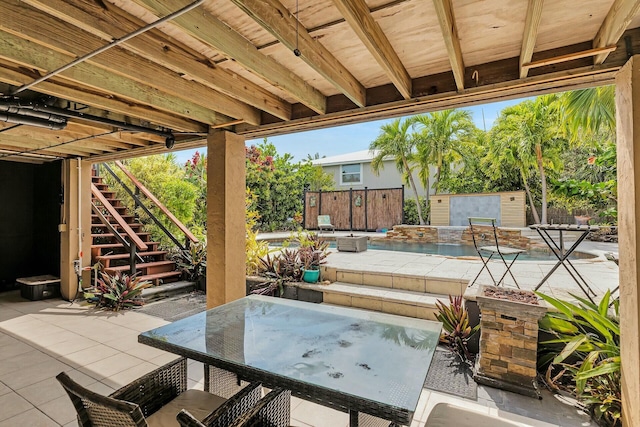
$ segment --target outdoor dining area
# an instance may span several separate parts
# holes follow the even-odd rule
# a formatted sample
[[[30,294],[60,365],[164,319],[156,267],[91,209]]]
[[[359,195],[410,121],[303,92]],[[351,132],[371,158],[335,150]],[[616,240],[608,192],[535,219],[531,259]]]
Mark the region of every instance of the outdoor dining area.
[[[83,304],[56,300],[26,301],[16,291],[0,294],[0,426],[18,425],[59,426],[75,425],[148,426],[182,425],[187,426],[370,426],[405,425],[415,427],[459,425],[518,426],[590,426],[589,416],[546,393],[542,401],[479,385],[475,397],[463,398],[430,389],[430,366],[435,356],[442,357],[442,350],[436,350],[441,326],[439,322],[340,307],[252,295],[171,323],[140,311],[104,312]]]

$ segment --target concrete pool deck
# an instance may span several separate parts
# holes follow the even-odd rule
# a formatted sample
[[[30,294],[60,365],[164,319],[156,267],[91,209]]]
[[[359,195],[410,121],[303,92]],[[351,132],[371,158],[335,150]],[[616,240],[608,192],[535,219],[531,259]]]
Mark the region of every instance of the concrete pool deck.
[[[368,250],[360,253],[340,252],[334,249],[330,249],[331,254],[327,259],[326,267],[339,271],[383,276],[387,275],[431,279],[442,279],[469,283],[482,268],[482,262],[476,257],[453,258],[445,256],[382,250]],[[618,266],[605,258],[604,254],[609,252],[618,255],[618,243],[593,242],[584,240],[576,250],[597,255],[594,259],[571,260],[572,263],[598,296],[603,295],[607,289],[614,290],[618,285]],[[521,289],[533,289],[555,265],[556,261],[530,261],[518,260],[513,264],[512,271]],[[565,268],[559,267],[541,287],[539,291],[557,298],[571,299],[570,294],[585,296]],[[258,237],[267,240],[281,240],[290,237],[290,233],[263,233]],[[491,262],[491,270],[495,277],[500,277],[505,270],[504,264],[500,260]],[[492,284],[491,278],[485,269],[474,286],[481,284]],[[541,241],[534,230],[522,229],[523,234],[535,241]],[[355,232],[360,236],[366,235],[372,238],[383,238],[386,233],[364,232]],[[322,233],[321,236],[331,239],[337,236],[348,236],[351,232],[338,232],[332,233]],[[513,280],[507,274],[506,286],[514,286]],[[569,245],[571,241],[567,238],[565,245]]]

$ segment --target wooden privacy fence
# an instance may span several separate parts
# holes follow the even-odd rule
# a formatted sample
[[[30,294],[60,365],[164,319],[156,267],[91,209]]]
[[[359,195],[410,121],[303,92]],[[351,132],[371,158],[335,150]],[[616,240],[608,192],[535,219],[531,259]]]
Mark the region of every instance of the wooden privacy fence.
[[[313,191],[305,192],[304,203],[304,214],[303,225],[305,229],[317,229],[317,215],[329,215],[332,223],[337,230],[372,231],[383,229],[390,229],[395,225],[403,224],[404,196],[404,188],[370,189],[364,189],[355,189],[336,191]]]

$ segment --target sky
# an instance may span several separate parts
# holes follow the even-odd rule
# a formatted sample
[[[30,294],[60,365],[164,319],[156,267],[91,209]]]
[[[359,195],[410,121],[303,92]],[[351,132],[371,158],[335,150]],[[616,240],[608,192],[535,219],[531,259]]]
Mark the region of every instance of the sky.
[[[381,126],[394,119],[388,119],[324,129],[272,137],[267,138],[269,142],[274,144],[279,154],[289,153],[294,156],[294,161],[299,161],[306,158],[310,154],[319,153],[320,157],[326,157],[369,149],[369,145],[379,134]],[[512,100],[464,108],[472,112],[473,120],[478,128],[489,130],[502,109],[520,103],[523,99]],[[179,163],[184,163],[191,158],[195,151],[206,152],[206,147],[196,150],[185,150],[175,152]],[[260,138],[245,141],[247,146],[260,144],[264,139]]]

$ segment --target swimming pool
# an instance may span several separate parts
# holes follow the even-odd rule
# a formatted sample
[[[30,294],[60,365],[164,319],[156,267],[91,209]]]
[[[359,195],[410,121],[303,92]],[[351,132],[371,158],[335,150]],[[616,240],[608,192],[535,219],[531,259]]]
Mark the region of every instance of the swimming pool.
[[[384,250],[427,254],[454,257],[477,257],[478,255],[473,245],[442,243],[412,242],[386,240],[380,240],[369,241],[367,248],[373,250]],[[540,261],[558,261],[554,254],[547,250],[533,250],[533,251],[522,253],[517,260]],[[573,260],[580,259],[590,259],[595,258],[595,255],[576,251],[568,258]],[[281,247],[283,242],[270,242],[271,246]],[[330,248],[336,248],[336,241],[330,241]],[[514,256],[505,256],[505,259],[510,259]],[[499,258],[496,254],[494,258]]]

